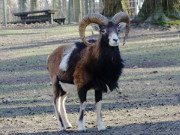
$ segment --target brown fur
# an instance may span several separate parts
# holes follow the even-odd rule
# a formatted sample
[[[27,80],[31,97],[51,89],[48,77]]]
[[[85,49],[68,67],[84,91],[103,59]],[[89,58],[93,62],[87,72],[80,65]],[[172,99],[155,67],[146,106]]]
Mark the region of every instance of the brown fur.
[[[90,62],[95,59],[98,59],[99,55],[100,51],[99,53],[99,48],[98,44],[99,44],[101,38],[101,34],[100,34],[97,41],[94,46],[90,47],[87,47],[84,51],[83,49],[82,56],[83,56],[81,60],[77,63],[73,77],[74,77],[74,82],[76,85],[78,89],[78,91],[81,87],[89,82],[90,79],[91,81],[91,75],[87,73],[86,74],[85,68],[85,64],[88,62]]]
[[[73,75],[74,79],[74,83],[75,83],[78,89],[85,84],[91,79],[91,75],[90,75],[86,73],[84,65],[88,62],[92,61],[92,59],[98,59],[99,55],[99,47],[98,45],[101,38],[101,34],[100,34],[97,41],[94,46],[85,48],[81,53],[81,58],[76,65],[74,74]],[[47,68],[49,72],[52,83],[53,85],[56,80],[56,76],[57,76],[63,80],[67,80],[71,77],[69,72],[67,71],[61,71],[59,68],[60,63],[62,60],[63,55],[66,50],[71,48],[74,45],[62,45],[64,46],[60,46],[52,52],[52,53],[49,57],[47,61]]]
[[[92,53],[92,57],[93,57],[97,59],[98,59],[100,51],[99,53],[99,44],[102,37],[102,36],[101,32],[98,37],[98,39],[95,45],[96,46],[93,46],[92,50],[93,48]]]
[[[52,83],[53,81],[53,76],[57,76],[61,78],[65,78],[64,79],[68,78],[68,74],[63,71],[60,70],[59,67],[61,61],[63,56],[63,54],[65,51],[66,50],[72,47],[72,45],[62,45],[64,46],[60,46],[52,52],[52,53],[49,57],[47,61],[47,68],[49,72]]]

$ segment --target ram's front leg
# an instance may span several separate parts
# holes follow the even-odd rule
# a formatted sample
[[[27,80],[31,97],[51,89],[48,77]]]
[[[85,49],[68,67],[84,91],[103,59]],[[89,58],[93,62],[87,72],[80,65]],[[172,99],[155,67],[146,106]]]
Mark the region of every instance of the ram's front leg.
[[[80,100],[80,114],[78,122],[78,130],[81,131],[85,131],[86,129],[83,121],[84,117],[84,115],[86,104],[86,100],[87,90],[82,88],[78,91],[78,95]]]
[[[95,97],[96,107],[97,121],[97,126],[98,130],[106,130],[106,127],[103,125],[102,118],[101,110],[102,106],[102,91],[100,90],[95,90]]]

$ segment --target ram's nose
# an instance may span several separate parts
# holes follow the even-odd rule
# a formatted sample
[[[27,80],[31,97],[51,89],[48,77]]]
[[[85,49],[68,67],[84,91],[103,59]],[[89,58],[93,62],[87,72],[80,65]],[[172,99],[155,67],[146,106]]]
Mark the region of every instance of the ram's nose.
[[[117,39],[113,39],[113,41],[117,42],[119,40]]]

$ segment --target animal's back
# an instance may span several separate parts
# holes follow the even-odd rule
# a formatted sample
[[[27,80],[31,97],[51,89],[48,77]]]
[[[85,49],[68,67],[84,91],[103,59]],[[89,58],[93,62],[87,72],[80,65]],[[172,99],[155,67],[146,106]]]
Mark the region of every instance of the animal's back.
[[[72,45],[63,45],[61,46],[60,46],[53,51],[48,57],[47,62],[47,68],[50,74],[50,77],[54,77],[52,76],[57,75],[59,74],[59,65],[61,61],[63,56],[63,52],[68,49],[72,47]]]
[[[87,46],[82,42],[77,42],[73,45],[64,45],[60,46],[53,51],[50,55],[47,60],[47,68],[50,74],[51,79],[54,76],[58,76],[58,77],[61,81],[69,83],[73,83],[73,74],[76,64],[80,58],[80,57],[82,50],[86,48]],[[69,58],[68,56],[69,54]],[[70,60],[71,58],[71,62]]]

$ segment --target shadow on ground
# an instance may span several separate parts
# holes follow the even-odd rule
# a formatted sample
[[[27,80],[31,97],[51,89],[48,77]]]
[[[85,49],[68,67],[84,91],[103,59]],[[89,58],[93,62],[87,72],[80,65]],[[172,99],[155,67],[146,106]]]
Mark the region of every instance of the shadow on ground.
[[[0,117],[14,117],[23,116],[38,115],[46,113],[49,114],[54,114],[54,109],[53,105],[49,105],[52,101],[48,100],[33,100],[31,101],[20,101],[8,103],[2,103],[5,105],[10,105],[17,104],[15,105],[22,104],[33,104],[31,105],[38,103],[38,104],[43,103],[47,103],[48,105],[46,106],[41,106],[37,105],[32,107],[20,107],[6,108],[2,108],[0,109],[1,115]],[[158,99],[160,98],[153,99],[149,99],[136,101],[130,101],[116,102],[108,100],[102,100],[106,102],[107,101],[111,103],[103,103],[102,110],[120,110],[125,108],[126,109],[141,108],[145,107],[162,106],[168,106],[172,105],[175,106],[179,104],[180,104],[180,95],[178,94],[173,97],[169,98]],[[68,104],[66,105],[67,111],[67,113],[78,113],[79,111],[79,104],[77,103],[75,104],[71,103],[73,104]],[[87,102],[86,112],[87,111],[95,111],[95,104],[89,103]],[[0,105],[2,105],[1,103]]]
[[[62,131],[46,132],[28,133],[19,133],[16,135],[45,135],[43,134],[50,135],[90,135],[88,134],[95,135],[131,135],[135,135],[133,134],[140,135],[140,134],[147,135],[165,135],[170,134],[175,135],[178,133],[180,133],[180,127],[179,129],[180,121],[165,121],[163,122],[155,122],[149,123],[135,124],[137,123],[127,125],[112,127],[108,127],[106,131],[97,131],[97,129],[95,128],[87,129],[87,131],[85,132],[79,132],[75,130],[66,131]]]

